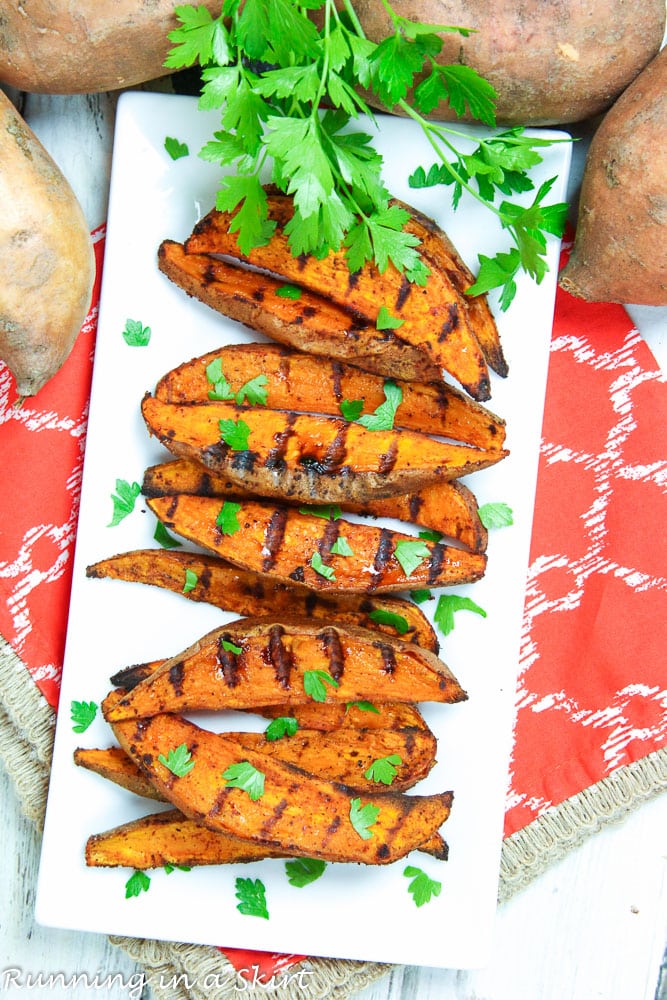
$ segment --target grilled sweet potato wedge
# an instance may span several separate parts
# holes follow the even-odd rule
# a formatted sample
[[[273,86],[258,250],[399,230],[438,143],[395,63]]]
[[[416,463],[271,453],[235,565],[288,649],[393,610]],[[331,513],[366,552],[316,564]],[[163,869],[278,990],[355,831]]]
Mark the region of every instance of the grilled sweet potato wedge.
[[[132,760],[120,747],[113,746],[106,748],[77,748],[74,752],[73,758],[76,765],[92,772],[141,797],[164,801],[163,796],[143,774]]]
[[[208,402],[214,385],[208,374],[214,362],[221,368],[232,392],[237,393],[244,384],[258,375],[265,376],[266,405],[270,408],[341,416],[341,402],[358,400],[363,403],[362,414],[373,413],[384,401],[384,379],[348,364],[268,344],[253,343],[228,345],[187,362],[164,375],[157,384],[154,393],[156,398],[169,403]],[[440,436],[490,450],[503,447],[505,438],[505,422],[485,407],[443,382],[429,383],[395,380],[403,396],[395,412],[394,426]]]
[[[370,498],[410,492],[435,481],[450,480],[497,463],[507,454],[504,450],[484,451],[464,445],[450,444],[410,430],[372,430],[340,418],[257,407],[244,407],[226,402],[191,404],[169,404],[147,395],[142,402],[142,413],[148,430],[174,455],[197,460],[254,493],[279,499],[286,496],[305,503],[334,503],[344,499],[362,501]],[[242,441],[233,440],[231,435],[245,430]]]
[[[168,865],[192,867],[196,866],[244,863],[271,857],[286,858],[290,855],[266,843],[261,844],[221,831],[215,832],[188,818],[180,811],[174,809],[143,817],[89,838],[85,849],[86,865],[96,867],[127,867],[139,870],[158,868]],[[417,849],[442,861],[447,859],[447,845],[437,831]]]
[[[91,578],[108,578],[157,586],[181,594],[191,600],[210,604],[223,610],[251,617],[267,615],[287,615],[356,625],[410,641],[437,654],[439,644],[434,628],[416,604],[404,599],[379,595],[362,597],[352,594],[313,594],[301,587],[273,579],[262,574],[242,570],[220,558],[183,551],[159,549],[142,549],[119,554],[86,567],[86,575]],[[184,590],[188,572],[195,581],[190,589]]]
[[[452,792],[421,796],[391,791],[360,796],[343,785],[311,776],[291,765],[238,746],[223,735],[209,732],[177,716],[160,714],[148,719],[113,724],[116,739],[160,792],[185,815],[212,830],[219,830],[295,854],[335,861],[385,865],[399,859],[428,840],[448,818],[453,798]],[[248,765],[263,774],[263,791],[254,799],[243,787],[236,787],[224,776],[232,765]],[[174,775],[160,760],[184,743],[193,766],[183,776]],[[365,830],[359,823],[358,809],[370,805],[375,819]]]
[[[343,501],[337,505],[344,511],[375,517],[390,517],[431,529],[459,542],[473,551],[485,552],[488,540],[488,533],[479,516],[477,502],[472,492],[460,482],[452,481],[433,484],[408,495],[403,494],[356,503]],[[213,472],[195,460],[178,459],[147,468],[143,476],[142,493],[148,497],[173,495],[181,493],[204,496],[215,496],[234,501],[240,499],[260,499],[231,482],[224,474]]]
[[[222,506],[217,498],[179,495],[149,499],[147,504],[168,529],[238,566],[288,582],[297,583],[318,591],[349,591],[366,593],[398,591],[424,586],[435,587],[474,582],[483,576],[486,566],[486,555],[423,540],[419,552],[429,553],[407,572],[398,558],[418,542],[413,536],[365,523],[352,523],[343,518],[326,520],[298,509],[254,501],[241,501],[236,512],[237,530],[226,535],[217,523]],[[350,555],[338,555],[344,542],[348,545]]]
[[[128,691],[105,700],[103,710],[107,721],[148,717],[159,713],[203,710],[245,709],[278,704],[287,706],[317,702],[393,701],[411,702],[430,701],[449,703],[465,700],[466,694],[448,667],[434,655],[418,647],[353,626],[317,625],[296,620],[279,622],[274,619],[239,619],[208,633],[185,650],[168,659]]]
[[[358,313],[372,323],[376,323],[382,306],[403,323],[396,332],[401,340],[424,350],[433,365],[447,372],[474,398],[481,401],[490,398],[490,380],[487,364],[471,324],[465,299],[446,271],[430,260],[431,273],[423,286],[409,282],[390,262],[382,274],[375,265],[368,263],[355,274],[350,274],[344,250],[330,252],[322,261],[312,256],[293,257],[286,230],[293,213],[291,198],[275,192],[269,196],[269,215],[278,225],[269,243],[243,254],[231,229],[233,214],[213,210],[197,223],[185,244],[186,253],[221,254],[267,270],[271,273],[329,298],[340,306]]]
[[[298,298],[284,297],[285,282],[264,273],[242,268],[204,254],[186,253],[183,245],[166,239],[158,249],[158,268],[177,286],[218,312],[280,343],[314,355],[341,360],[365,370],[389,377],[420,381],[441,380],[441,372],[424,351],[407,343],[390,330],[378,330],[375,325],[357,314],[343,309],[328,299],[306,289],[300,289]]]

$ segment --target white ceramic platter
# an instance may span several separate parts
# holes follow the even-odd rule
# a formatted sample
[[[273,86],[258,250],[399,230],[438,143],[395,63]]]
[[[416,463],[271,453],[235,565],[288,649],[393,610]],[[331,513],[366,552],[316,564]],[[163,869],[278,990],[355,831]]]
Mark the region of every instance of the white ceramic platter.
[[[505,380],[493,376],[491,408],[507,420],[510,457],[491,469],[467,478],[479,501],[505,501],[514,509],[514,526],[490,532],[488,572],[481,582],[455,591],[472,596],[488,615],[457,614],[455,630],[443,640],[441,654],[469,693],[469,701],[453,706],[425,706],[424,713],[439,740],[438,764],[415,792],[455,790],[454,808],[443,832],[451,848],[448,863],[418,854],[391,866],[375,868],[331,863],[318,881],[299,890],[288,883],[282,861],[151,874],[150,891],[126,900],[127,869],[89,869],[83,861],[87,837],[155,810],[155,806],[72,764],[76,746],[106,746],[114,741],[100,715],[83,735],[74,734],[69,712],[72,700],[101,702],[110,688],[109,675],[125,665],[176,654],[205,632],[236,616],[152,587],[85,578],[86,565],[119,552],[154,545],[155,519],[140,498],[133,513],[115,527],[109,527],[116,479],[140,482],[146,467],[169,457],[146,433],[138,403],[167,369],[222,344],[262,339],[186,296],[156,269],[156,249],[163,238],[184,239],[213,204],[220,173],[195,155],[219,125],[216,115],[197,111],[195,98],[140,92],[124,94],[118,104],[103,282],[61,700],[36,905],[37,921],[56,927],[204,944],[441,967],[473,967],[485,963],[492,937],[514,709],[513,704],[559,246],[557,239],[549,240],[549,274],[539,286],[521,276],[515,301],[505,315],[496,311],[511,375]],[[448,189],[410,190],[406,180],[417,165],[433,162],[422,133],[409,121],[382,116],[375,142],[385,159],[387,184],[392,193],[429,214],[448,232],[471,267],[477,267],[477,255],[507,248],[503,233],[486,210],[467,197],[453,213]],[[238,875],[260,878],[266,885],[269,920],[242,914],[236,909],[235,880]],[[550,201],[565,201],[570,146],[563,142],[547,149],[534,180],[557,176]],[[443,884],[440,895],[418,909],[407,889],[406,864],[415,864]],[[148,347],[129,347],[121,336],[128,318],[139,320],[153,331]],[[175,161],[163,149],[166,135],[188,143],[191,155]],[[231,720],[217,718],[204,722],[223,729]],[[265,721],[244,719],[242,724],[264,729]],[[421,606],[430,614],[435,602]]]

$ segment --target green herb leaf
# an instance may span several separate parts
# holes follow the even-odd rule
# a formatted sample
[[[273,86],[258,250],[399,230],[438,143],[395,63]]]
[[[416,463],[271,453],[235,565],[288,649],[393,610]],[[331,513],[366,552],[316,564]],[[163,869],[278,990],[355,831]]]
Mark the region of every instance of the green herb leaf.
[[[173,865],[167,862],[163,867],[166,875],[168,875],[172,873],[176,870],[184,872],[188,872],[192,870],[191,866],[183,865]]]
[[[304,692],[316,702],[326,702],[326,684],[338,689],[339,683],[326,671],[316,669],[314,670],[304,670],[303,677]]]
[[[185,157],[189,155],[189,148],[187,144],[174,137],[166,137],[164,143],[165,149],[171,158],[175,160]]]
[[[267,401],[267,395],[266,386],[268,382],[268,377],[264,374],[259,374],[241,386],[235,396],[236,402],[240,405],[246,401],[251,405],[266,405]]]
[[[139,347],[147,346],[150,341],[151,335],[151,328],[144,326],[139,320],[127,319],[125,327],[123,331],[123,338],[128,346]]]
[[[340,411],[345,420],[352,422],[357,421],[362,414],[364,403],[363,399],[357,400],[342,400],[340,404]]]
[[[376,327],[378,330],[397,329],[404,324],[404,320],[397,318],[390,314],[387,308],[384,305],[380,307],[376,321]]]
[[[349,557],[355,555],[349,543],[344,536],[339,536],[331,547],[330,551],[334,554],[346,557]]]
[[[334,569],[324,563],[319,552],[315,552],[312,557],[310,563],[313,570],[326,579],[334,582],[336,578]]]
[[[397,767],[402,764],[402,758],[397,754],[390,754],[388,756],[374,760],[366,771],[364,776],[369,780],[384,783],[382,784],[391,785],[397,774]]]
[[[366,700],[359,700],[346,703],[346,711],[353,707],[355,707],[361,711],[367,711],[376,714],[381,714],[379,709],[370,702]]]
[[[127,480],[116,479],[115,488],[117,494],[112,494],[111,498],[113,503],[113,515],[111,520],[108,525],[110,527],[116,526],[126,517],[133,512],[137,498],[141,491],[140,483],[134,482],[131,485]]]
[[[185,572],[185,579],[183,589],[183,593],[187,594],[194,590],[198,582],[198,576],[192,569],[187,568]]]
[[[183,743],[174,749],[170,749],[167,755],[161,754],[158,757],[158,761],[164,765],[168,770],[176,776],[181,777],[185,776],[194,768],[195,764],[186,743]]]
[[[300,513],[326,519],[336,520],[341,517],[342,511],[338,505],[326,505],[324,506],[303,506],[298,509]]]
[[[394,551],[395,556],[402,568],[406,576],[410,576],[421,564],[424,560],[429,559],[431,554],[430,550],[424,541],[409,541],[405,540],[397,542]]]
[[[381,809],[371,803],[367,803],[362,806],[360,798],[355,798],[351,800],[350,809],[350,820],[355,830],[362,839],[366,840],[371,838],[372,834],[369,829],[377,820]]]
[[[264,794],[265,775],[248,761],[242,761],[230,765],[223,773],[222,777],[226,780],[228,786],[243,789],[253,801],[258,799]]]
[[[285,716],[281,716],[272,720],[267,727],[264,734],[266,739],[271,741],[295,735],[298,729],[298,722],[296,718]]]
[[[169,533],[162,521],[157,521],[153,536],[155,541],[162,547],[166,549],[173,549],[181,546],[182,544]]]
[[[490,529],[513,525],[513,512],[511,507],[507,504],[503,502],[490,503],[490,502],[479,506],[478,513],[481,521],[485,528]]]
[[[276,293],[275,294],[281,297],[293,300],[299,300],[302,295],[302,290],[297,286],[289,284],[285,284],[276,289]]]
[[[145,872],[136,870],[129,878],[125,884],[125,899],[139,896],[142,892],[146,892],[149,890],[151,879]]]
[[[219,426],[221,439],[234,451],[243,451],[248,450],[248,444],[250,429],[249,425],[241,419],[236,420],[230,419],[224,419],[219,421]]]
[[[386,401],[379,405],[372,414],[364,414],[358,419],[358,423],[370,430],[376,431],[393,429],[396,412],[402,400],[402,390],[394,381],[386,380],[383,389]]]
[[[241,509],[241,504],[231,501],[224,501],[222,506],[216,518],[216,526],[219,527],[224,535],[232,535],[240,530],[240,524],[238,518],[238,513]]]
[[[300,858],[284,862],[289,884],[300,888],[310,884],[322,876],[326,868],[326,862],[320,859]]]
[[[227,640],[222,639],[221,643],[223,650],[234,653],[236,655],[242,654],[242,647],[235,644]]]
[[[441,542],[443,535],[440,531],[429,529],[418,531],[418,537],[422,539],[436,543]]]
[[[434,615],[434,620],[444,635],[449,634],[455,627],[454,616],[457,611],[464,610],[471,611],[485,618],[487,614],[482,608],[469,598],[454,594],[443,594],[439,596]]]
[[[408,889],[417,907],[419,907],[429,902],[432,898],[440,895],[442,885],[439,881],[432,879],[422,870],[411,865],[404,868],[403,875],[411,879]]]
[[[385,609],[377,608],[370,612],[369,617],[371,620],[379,624],[385,624],[394,628],[399,635],[403,635],[407,633],[410,627],[407,619],[403,616]]]
[[[269,919],[266,897],[266,889],[264,883],[259,879],[236,877],[235,882],[235,894],[238,901],[236,909],[242,914]]]
[[[421,588],[410,591],[410,595],[413,601],[417,604],[425,603],[427,601],[432,598],[432,592],[428,589]]]
[[[71,703],[71,720],[73,724],[72,728],[75,733],[80,734],[86,731],[97,716],[98,706],[95,702],[75,701],[74,699]]]
[[[213,389],[208,392],[209,399],[217,401],[227,401],[235,399],[235,394],[232,390],[230,385],[224,374],[222,367],[222,362],[220,358],[216,358],[209,363],[205,369],[208,381],[213,385]]]

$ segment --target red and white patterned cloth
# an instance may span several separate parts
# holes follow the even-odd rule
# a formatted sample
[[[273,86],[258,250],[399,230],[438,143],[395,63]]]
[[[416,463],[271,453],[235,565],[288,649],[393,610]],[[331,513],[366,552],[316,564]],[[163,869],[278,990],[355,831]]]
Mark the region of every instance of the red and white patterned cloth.
[[[667,389],[652,354],[621,306],[584,303],[557,291],[525,611],[515,732],[505,826],[507,836],[617,769],[667,745],[667,682],[665,677],[667,562]],[[22,659],[49,704],[57,706],[77,519],[104,242],[103,226],[94,233],[98,273],[91,311],[66,365],[37,395],[17,408],[14,379],[0,362],[0,456],[5,469],[0,501],[0,631]],[[224,951],[237,968],[259,968],[262,975],[297,961],[299,956],[272,957],[260,966],[258,953]]]

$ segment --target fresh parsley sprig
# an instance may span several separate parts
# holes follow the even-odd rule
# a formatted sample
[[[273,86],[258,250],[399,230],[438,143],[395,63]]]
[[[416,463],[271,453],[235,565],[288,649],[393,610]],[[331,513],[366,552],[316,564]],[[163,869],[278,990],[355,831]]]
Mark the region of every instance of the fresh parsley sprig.
[[[426,118],[445,99],[459,116],[467,113],[487,126],[495,126],[495,90],[470,66],[438,64],[443,32],[471,33],[469,28],[412,21],[395,13],[388,0],[381,0],[393,29],[379,44],[367,39],[351,0],[309,0],[304,5],[293,0],[224,0],[220,15],[214,18],[205,7],[180,6],[174,9],[180,25],[167,36],[173,44],[164,66],[177,70],[199,63],[202,68],[201,109],[220,111],[221,125],[198,155],[226,169],[215,203],[219,210],[236,212],[232,225],[244,253],[269,241],[276,225],[269,217],[264,182],[270,180],[294,198],[295,213],[285,229],[293,253],[324,254],[345,247],[351,272],[372,260],[382,272],[390,261],[413,282],[424,284],[428,275],[416,237],[404,230],[409,214],[393,202],[382,178],[382,160],[367,133],[348,127],[362,113],[375,118],[362,92],[369,90],[386,109],[402,111],[419,125],[434,150],[438,162],[413,174],[413,184],[453,184],[453,204],[456,209],[464,189],[497,217],[509,237],[509,246],[491,259],[480,255],[480,272],[471,294],[499,287],[501,309],[507,309],[515,293],[517,271],[524,270],[539,282],[546,272],[546,234],[561,232],[566,206],[543,204],[553,181],[546,181],[528,207],[507,200],[496,206],[495,194],[516,195],[532,189],[529,171],[542,160],[538,149],[549,141],[527,136],[521,128],[511,129],[481,142],[474,153],[462,154],[456,145],[462,134],[453,126]],[[309,14],[317,9],[317,23]]]

